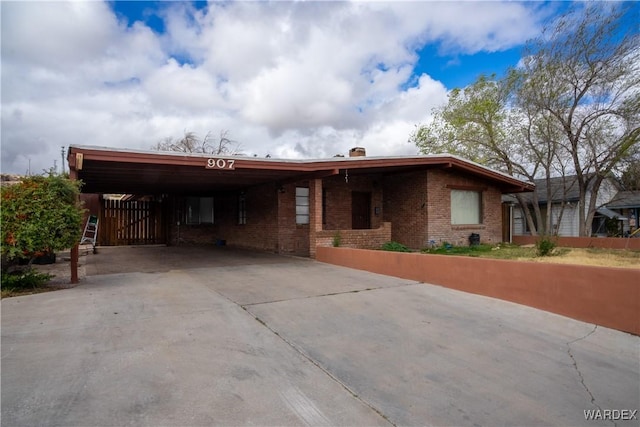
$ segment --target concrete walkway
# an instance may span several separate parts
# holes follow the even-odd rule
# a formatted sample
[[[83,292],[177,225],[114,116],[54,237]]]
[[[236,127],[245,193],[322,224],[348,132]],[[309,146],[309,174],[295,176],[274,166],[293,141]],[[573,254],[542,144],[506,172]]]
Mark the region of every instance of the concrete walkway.
[[[585,411],[640,409],[640,338],[503,301],[301,259],[216,248],[205,250],[174,248],[106,248],[97,255],[86,255],[86,278],[79,287],[54,292],[2,300],[2,426],[65,425],[423,425],[559,425],[612,426],[639,425],[637,413],[634,420],[585,420]],[[609,413],[622,418],[622,411]]]

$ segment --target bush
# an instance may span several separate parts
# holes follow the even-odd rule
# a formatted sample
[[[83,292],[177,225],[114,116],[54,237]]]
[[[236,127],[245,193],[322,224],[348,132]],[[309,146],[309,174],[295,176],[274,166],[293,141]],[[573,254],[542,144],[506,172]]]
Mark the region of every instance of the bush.
[[[81,239],[83,211],[78,201],[80,183],[54,174],[47,177],[41,176],[25,177],[21,183],[1,188],[2,209],[0,213],[2,226],[0,241],[3,264],[3,271],[5,265],[16,259],[33,259],[38,256],[72,247]]]
[[[400,243],[393,241],[389,241],[391,242],[387,242],[382,245],[382,250],[388,251],[403,252],[411,252],[411,250],[404,245]]]
[[[33,269],[29,268],[25,270],[2,274],[1,281],[2,291],[30,289],[41,287],[54,277],[52,275],[44,273],[40,273]]]
[[[551,256],[556,246],[556,242],[548,236],[542,236],[536,241],[537,256]]]
[[[341,245],[341,234],[339,231],[334,234],[332,243],[333,247],[340,247]]]

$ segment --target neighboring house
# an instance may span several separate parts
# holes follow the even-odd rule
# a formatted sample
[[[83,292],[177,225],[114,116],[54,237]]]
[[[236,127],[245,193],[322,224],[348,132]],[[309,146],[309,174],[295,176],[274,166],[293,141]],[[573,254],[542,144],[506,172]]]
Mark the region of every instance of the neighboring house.
[[[543,227],[547,217],[547,210],[551,210],[552,232],[560,236],[579,237],[579,189],[577,177],[574,175],[565,177],[556,177],[549,180],[541,179],[534,181],[542,218]],[[605,207],[619,191],[619,184],[615,179],[607,178],[601,184],[596,201],[596,211],[592,225],[591,235],[606,236],[607,232],[605,222],[607,218],[622,218],[616,213]],[[526,218],[519,204],[513,205],[512,224],[514,235],[530,235],[531,231],[527,223]],[[585,213],[592,195],[592,186],[593,180],[589,180],[587,187]],[[533,203],[533,194],[525,194],[524,196],[528,203]],[[516,198],[508,196],[505,201],[513,203]],[[549,200],[547,188],[551,190]],[[535,228],[540,229],[538,223]]]
[[[83,193],[144,195],[153,197],[108,200],[94,196],[93,213],[100,216],[100,245],[159,243],[172,245],[193,244],[218,244],[313,257],[316,246],[338,244],[348,247],[378,248],[387,241],[395,241],[416,249],[440,243],[468,244],[470,235],[477,234],[482,242],[497,243],[502,241],[501,195],[508,193],[533,191],[531,184],[455,156],[447,155],[400,157],[366,157],[363,148],[352,148],[350,156],[318,160],[286,160],[237,156],[226,157],[184,153],[123,150],[85,146],[71,146],[68,155],[71,177],[83,181]]]
[[[606,206],[607,209],[614,211],[621,215],[625,220],[622,221],[622,235],[627,236],[635,232],[639,229],[640,207],[640,193],[639,189],[634,191],[620,191]],[[638,232],[634,235],[640,237],[640,232]]]

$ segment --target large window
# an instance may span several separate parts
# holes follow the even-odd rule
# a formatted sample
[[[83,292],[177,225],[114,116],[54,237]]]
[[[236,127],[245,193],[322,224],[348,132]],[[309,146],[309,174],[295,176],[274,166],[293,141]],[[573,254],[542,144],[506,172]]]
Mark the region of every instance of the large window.
[[[212,224],[214,221],[214,208],[213,197],[188,197],[186,201],[186,224]]]
[[[482,224],[482,193],[479,191],[457,190],[451,190],[451,222],[453,225],[472,224]]]
[[[309,224],[309,188],[301,187],[296,187],[296,224]]]

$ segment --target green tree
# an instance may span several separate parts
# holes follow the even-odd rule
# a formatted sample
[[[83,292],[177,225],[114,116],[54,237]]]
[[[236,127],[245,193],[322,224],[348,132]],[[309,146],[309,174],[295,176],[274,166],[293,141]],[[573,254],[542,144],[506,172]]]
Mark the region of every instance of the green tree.
[[[72,247],[81,240],[83,212],[78,200],[80,185],[78,181],[72,181],[63,176],[51,174],[47,176],[27,176],[21,183],[1,188],[2,209],[1,214],[2,227],[1,234],[1,250],[3,258],[10,261],[21,258],[28,258],[32,260],[37,256],[47,252],[52,252]]]
[[[640,39],[637,30],[637,20],[633,6],[596,2],[577,5],[545,31],[542,36],[530,42],[525,51],[521,73],[522,80],[517,95],[519,105],[529,105],[544,113],[563,134],[560,144],[563,158],[568,158],[572,173],[576,174],[579,191],[579,231],[581,236],[589,235],[596,208],[596,197],[604,179],[610,176],[628,156],[632,155],[640,137]],[[586,199],[588,189],[593,196]]]
[[[518,71],[512,71],[507,77],[497,80],[495,76],[480,76],[474,83],[463,89],[454,89],[449,95],[448,104],[433,110],[433,121],[428,125],[420,126],[410,137],[410,141],[414,142],[422,153],[429,154],[446,152],[460,156],[532,182],[536,176],[543,175],[548,179],[557,172],[556,165],[563,163],[557,162],[559,130],[539,111],[528,106],[518,107],[514,98],[520,77]],[[539,206],[537,193],[533,193],[531,198],[516,194],[532,234],[551,229],[551,211],[547,210],[547,216],[544,220]]]
[[[528,180],[576,174],[579,188],[580,235],[588,235],[597,206],[596,200],[602,181],[620,167],[637,149],[640,131],[640,36],[634,31],[630,8],[600,3],[590,3],[576,6],[545,30],[541,36],[528,43],[521,67],[511,70],[502,78],[480,76],[471,86],[451,91],[447,105],[434,110],[432,123],[418,127],[409,138],[423,154],[449,152]],[[535,193],[531,202],[527,204],[521,195],[517,195],[531,230],[535,230],[534,216],[542,234],[551,232],[551,209],[547,210],[546,221],[542,221]],[[591,198],[587,199],[587,188],[591,193]],[[632,22],[627,29],[623,25]]]
[[[622,172],[621,179],[622,184],[625,190],[633,190],[640,191],[640,159],[637,158],[630,162],[629,162],[625,170]]]

